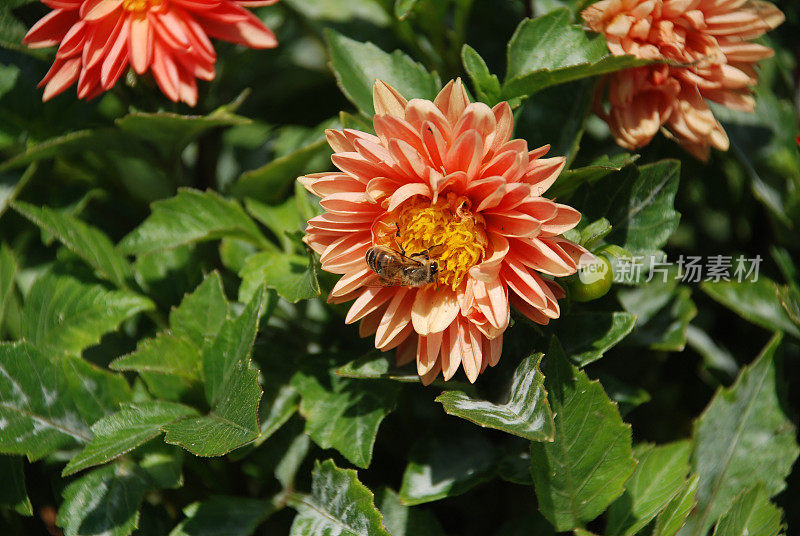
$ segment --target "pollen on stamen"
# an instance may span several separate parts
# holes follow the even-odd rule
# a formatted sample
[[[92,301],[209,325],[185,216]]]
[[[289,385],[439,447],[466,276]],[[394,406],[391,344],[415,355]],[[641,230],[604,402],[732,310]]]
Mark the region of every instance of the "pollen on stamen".
[[[484,260],[487,242],[485,224],[481,215],[471,212],[468,199],[451,194],[445,199],[440,198],[434,204],[426,199],[418,198],[412,199],[397,209],[396,223],[399,234],[398,242],[409,256],[427,250],[431,258],[436,260],[439,268],[439,283],[449,285],[454,291],[459,288],[470,268]]]
[[[130,12],[142,12],[147,10],[152,7],[156,7],[162,4],[164,0],[123,0],[122,5],[123,9]]]

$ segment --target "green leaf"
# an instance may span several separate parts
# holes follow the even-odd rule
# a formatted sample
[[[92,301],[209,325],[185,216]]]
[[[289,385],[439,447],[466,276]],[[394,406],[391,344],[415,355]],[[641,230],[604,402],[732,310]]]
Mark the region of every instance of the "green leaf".
[[[101,231],[84,223],[75,217],[47,207],[40,208],[23,202],[16,202],[13,207],[18,212],[38,226],[53,235],[71,251],[77,255],[95,269],[100,276],[121,288],[126,289],[130,287],[132,276],[132,269],[126,258],[116,250],[109,238]]]
[[[169,318],[172,331],[177,335],[186,337],[201,347],[216,337],[228,316],[229,308],[219,273],[215,271],[208,275],[198,287],[190,294],[185,296],[179,307],[172,310]]]
[[[793,322],[781,304],[777,286],[772,280],[760,274],[756,280],[736,281],[722,281],[716,282],[706,281],[701,284],[701,289],[713,299],[732,310],[746,320],[769,330],[780,330],[800,339],[800,327]]]
[[[502,101],[501,92],[501,85],[496,75],[491,74],[488,67],[482,57],[471,47],[465,44],[462,49],[461,56],[465,71],[469,74],[476,92],[478,99],[491,107]]]
[[[274,289],[283,298],[293,303],[320,296],[320,289],[313,260],[310,256],[299,255],[276,252],[262,252],[248,258],[240,274],[242,281],[239,298],[241,302],[250,298],[255,290],[265,284],[267,288]]]
[[[699,482],[699,477],[695,474],[692,478],[685,482],[681,489],[658,516],[655,525],[653,532],[653,536],[675,536],[685,523],[686,518],[696,505],[696,494]]]
[[[150,483],[149,485],[158,489],[180,489],[184,483],[182,471],[183,465],[183,450],[179,448],[159,442],[150,442],[141,447],[138,451],[140,458],[138,465]]]
[[[134,371],[175,376],[188,382],[199,381],[201,374],[202,354],[194,343],[183,338],[167,333],[162,333],[154,338],[141,340],[135,351],[117,359],[110,364],[111,369],[122,371]]]
[[[475,399],[460,391],[445,391],[435,400],[441,403],[448,414],[463,418],[481,426],[501,430],[534,441],[549,441],[553,439],[554,430],[553,415],[547,400],[547,393],[543,387],[544,377],[539,368],[543,354],[537,354],[525,358],[516,369],[509,389],[502,403],[497,404],[483,400]]]
[[[431,513],[425,510],[406,506],[401,503],[399,495],[390,488],[383,488],[375,494],[375,501],[383,517],[383,524],[391,536],[444,536],[444,532],[437,520]]]
[[[121,375],[95,365],[77,355],[67,355],[63,356],[49,356],[58,368],[58,373],[66,379],[69,392],[85,422],[93,423],[110,413],[116,411],[122,403],[130,401],[131,397],[131,389],[125,378]]]
[[[697,494],[697,506],[687,520],[687,524],[681,534],[699,536],[705,534],[708,530],[727,509],[738,493],[760,482],[764,483],[768,496],[774,496],[786,486],[784,481],[800,451],[795,440],[795,428],[785,411],[784,389],[776,353],[783,337],[776,334],[754,362],[743,369],[733,386],[719,389],[706,409],[696,422],[694,432],[695,450],[692,458],[694,471],[700,478]]]
[[[739,369],[738,364],[730,352],[726,349],[716,344],[712,338],[704,331],[696,326],[690,324],[686,331],[686,338],[687,344],[703,358],[703,363],[706,368],[711,370],[720,372],[730,383],[738,375]]]
[[[585,366],[601,358],[604,353],[624,339],[633,329],[636,323],[636,316],[630,313],[618,312],[577,312],[566,316],[556,324],[555,331],[560,340],[564,341],[564,352],[573,362],[580,366]]]
[[[20,173],[12,171],[2,170],[3,165],[0,165],[0,216],[2,216],[11,204],[17,197],[22,190],[37,172],[37,164],[31,164],[25,171]]]
[[[296,179],[306,168],[308,161],[320,155],[331,153],[327,140],[323,137],[299,148],[289,154],[276,158],[260,168],[244,172],[232,186],[230,192],[234,196],[240,199],[248,197],[266,203],[274,203],[283,199]]]
[[[256,527],[260,524],[270,515],[276,511],[276,507],[273,501],[227,496],[214,496],[205,501],[192,503],[183,510],[187,518],[181,522],[170,532],[170,536],[248,536],[254,533]]]
[[[264,387],[265,391],[259,407],[260,436],[256,442],[257,445],[268,439],[273,434],[299,409],[300,395],[291,385],[278,383],[275,377],[268,375],[268,379]],[[270,371],[264,371],[266,376]]]
[[[394,11],[395,17],[401,20],[405,20],[417,4],[418,0],[395,0],[394,5]]]
[[[796,326],[800,327],[800,290],[793,286],[788,285],[779,288],[778,293],[781,304],[786,313]]]
[[[151,401],[132,404],[92,425],[93,439],[85,448],[69,462],[62,472],[63,477],[93,466],[106,463],[134,449],[140,445],[161,434],[161,428],[168,424],[197,413],[194,409],[183,405],[162,401]]]
[[[139,524],[139,508],[146,491],[146,481],[133,466],[119,464],[113,464],[95,470],[75,481],[65,488],[62,494],[64,500],[58,512],[57,524],[63,527],[65,536],[101,535],[108,536],[128,536]]]
[[[253,122],[250,119],[230,113],[230,105],[226,105],[206,116],[190,115],[183,115],[166,112],[149,113],[141,112],[134,112],[115,120],[116,125],[123,131],[133,135],[161,149],[169,149],[173,151],[180,151],[184,148],[193,140],[209,130],[240,125],[247,125]],[[234,108],[239,106],[234,103]]]
[[[7,454],[26,455],[31,460],[36,460],[60,448],[88,442],[91,438],[91,433],[72,397],[68,380],[54,363],[28,342],[0,343],[0,432],[0,452]]]
[[[297,195],[278,205],[267,205],[251,199],[245,201],[246,210],[257,220],[268,228],[280,241],[284,252],[291,253],[297,249],[298,242],[292,235],[302,234],[307,224],[307,218],[300,212],[299,199]],[[298,195],[306,196],[306,192],[302,192]]]
[[[401,501],[407,505],[417,505],[463,494],[479,484],[494,476],[499,460],[499,452],[482,434],[473,428],[459,427],[423,434],[412,448],[402,481],[400,492]]]
[[[628,385],[617,378],[608,374],[598,373],[596,378],[600,381],[608,395],[611,399],[619,404],[620,415],[624,416],[634,409],[651,400],[650,394],[642,388],[638,388]]]
[[[373,380],[375,379],[390,380],[407,383],[413,383],[418,384],[420,380],[419,376],[414,372],[401,368],[396,367],[393,360],[388,359],[384,353],[380,352],[370,352],[366,355],[358,358],[340,367],[336,371],[337,375],[348,378]],[[448,382],[448,385],[452,386],[454,382]]]
[[[152,213],[143,224],[126,236],[119,244],[119,249],[124,253],[142,255],[195,242],[219,239],[223,237],[235,237],[269,249],[273,246],[263,236],[254,222],[236,202],[228,200],[211,191],[203,192],[196,190],[184,188],[175,197],[153,203]]]
[[[692,445],[690,441],[682,441],[660,446],[649,444],[640,445],[633,451],[638,463],[633,474],[625,485],[625,492],[609,508],[605,535],[610,536],[622,535],[629,536],[637,533],[656,517],[681,490],[684,484],[684,478],[689,469],[689,461]]]
[[[21,515],[29,517],[33,515],[33,508],[27,493],[24,474],[23,461],[21,457],[0,455],[0,481],[4,483],[0,490],[0,508],[9,508]]]
[[[362,43],[348,38],[328,28],[326,34],[331,60],[331,66],[340,88],[348,99],[356,105],[359,110],[368,116],[374,115],[375,111],[373,105],[372,90],[376,79],[381,80],[393,87],[406,98],[419,98],[433,100],[438,93],[440,82],[438,75],[430,73],[420,64],[415,62],[400,50],[390,54],[383,51],[372,43]]]
[[[373,493],[358,480],[356,471],[349,469],[340,469],[330,459],[321,463],[317,460],[312,475],[312,490],[310,495],[301,498],[292,504],[298,511],[291,528],[290,536],[390,536],[383,525],[381,515],[375,507]]]
[[[782,511],[770,502],[766,490],[762,484],[758,484],[737,497],[727,512],[717,524],[713,533],[714,536],[777,536],[782,530],[781,522],[782,516]]]
[[[296,373],[290,384],[301,394],[300,413],[306,420],[305,430],[321,448],[334,448],[358,467],[367,468],[371,462],[373,446],[381,421],[394,409],[399,392],[399,385],[392,383],[365,383],[337,376],[326,368],[317,370],[301,370]],[[321,368],[324,364],[321,357],[314,357],[321,362],[313,364]]]
[[[256,439],[259,434],[257,414],[262,391],[258,381],[258,371],[252,367],[250,356],[265,302],[265,293],[263,289],[252,298],[239,317],[227,321],[212,344],[205,349],[203,356],[203,371],[205,379],[205,396],[212,411],[207,415],[195,418],[189,418],[164,426],[166,433],[166,442],[178,445],[199,456],[221,456]]]
[[[549,86],[650,63],[630,56],[614,56],[609,53],[604,36],[597,34],[589,34],[579,27],[570,23],[571,15],[567,8],[557,9],[537,18],[524,20],[518,27],[508,44],[508,67],[503,89],[503,97],[507,100],[515,97],[529,95]]]
[[[531,443],[531,469],[540,510],[558,531],[571,530],[595,518],[623,493],[624,485],[634,470],[636,463],[631,454],[631,433],[629,425],[623,423],[615,403],[610,401],[599,382],[589,380],[585,373],[569,364],[558,342],[554,337],[544,363],[545,373],[545,385],[555,417],[555,440],[551,443]]]
[[[587,79],[570,82],[564,85],[550,87],[539,92],[533,97],[525,101],[515,118],[515,129],[516,137],[525,139],[530,147],[540,147],[546,145],[551,145],[549,156],[566,156],[568,168],[577,154],[584,131],[585,122],[589,115],[595,90],[593,80]],[[545,192],[538,191],[535,195],[541,195]],[[563,95],[571,95],[566,100]],[[549,189],[546,196],[551,197]]]
[[[610,174],[620,171],[633,163],[638,159],[638,155],[634,155],[626,153],[621,153],[610,157],[604,155],[583,167],[563,171],[553,185],[547,192],[548,196],[556,197],[560,198],[567,197],[583,184],[592,183]]]
[[[21,70],[15,65],[6,65],[0,64],[0,98],[13,89],[17,82]]]
[[[15,285],[15,279],[17,272],[17,264],[12,250],[4,244],[0,244],[0,333],[2,333],[2,328],[6,305],[10,301]]]
[[[637,328],[625,343],[646,346],[654,350],[682,351],[687,341],[686,334],[690,323],[697,313],[697,309],[691,298],[691,288],[684,285],[678,285],[677,271],[671,271],[667,274],[658,274],[650,281],[633,288],[618,290],[618,299],[625,309],[637,317]]]
[[[674,201],[678,186],[681,164],[675,160],[664,160],[637,168],[629,165],[621,174],[583,188],[570,202],[583,213],[588,222],[604,217],[612,224],[613,231],[605,240],[619,245],[634,255],[652,255],[660,249],[678,226],[680,215],[674,208]]]
[[[23,332],[25,338],[46,352],[79,354],[86,348],[97,344],[103,335],[117,329],[122,322],[141,312],[153,309],[153,304],[149,299],[126,291],[109,291],[99,285],[87,284],[67,275],[45,274],[33,284],[24,306]]]
[[[27,145],[25,151],[5,161],[0,164],[0,174],[9,170],[30,165],[43,160],[90,154],[101,155],[110,151],[122,151],[125,155],[145,157],[151,152],[136,140],[114,128],[98,128],[96,129],[73,130],[67,134],[47,139],[41,142]],[[48,128],[48,134],[52,131]]]

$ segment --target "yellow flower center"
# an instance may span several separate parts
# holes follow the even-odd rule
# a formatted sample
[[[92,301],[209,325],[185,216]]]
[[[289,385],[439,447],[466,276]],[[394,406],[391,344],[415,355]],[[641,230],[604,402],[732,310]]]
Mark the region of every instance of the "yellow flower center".
[[[438,277],[439,283],[449,285],[453,290],[457,290],[470,268],[483,260],[487,242],[483,217],[470,211],[470,200],[450,194],[446,199],[440,199],[433,205],[426,199],[415,198],[399,207],[396,219],[399,236],[397,240],[408,256],[427,251],[430,258],[437,262],[439,272]]]
[[[143,12],[153,7],[160,6],[163,2],[163,0],[122,0],[122,6],[124,10],[132,12]]]

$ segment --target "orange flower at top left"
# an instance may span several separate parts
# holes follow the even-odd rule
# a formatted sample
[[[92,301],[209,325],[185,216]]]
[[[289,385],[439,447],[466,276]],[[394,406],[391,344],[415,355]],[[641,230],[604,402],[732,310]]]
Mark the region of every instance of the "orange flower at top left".
[[[278,45],[276,37],[258,18],[244,8],[274,4],[277,0],[236,1],[232,0],[41,0],[54,10],[32,27],[23,42],[32,48],[59,46],[54,64],[39,86],[45,86],[43,100],[47,101],[77,82],[79,98],[91,99],[112,88],[130,65],[138,75],[150,71],[164,94],[173,101],[182,101],[193,107],[197,101],[198,91],[196,79],[211,80],[215,77],[216,53],[209,38],[217,38],[254,48],[272,48]]]

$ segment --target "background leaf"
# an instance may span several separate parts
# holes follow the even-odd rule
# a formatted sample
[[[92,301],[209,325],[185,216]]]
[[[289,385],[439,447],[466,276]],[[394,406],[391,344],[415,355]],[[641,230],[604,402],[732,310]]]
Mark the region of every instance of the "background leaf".
[[[728,511],[717,524],[713,534],[717,536],[733,536],[746,534],[756,536],[775,536],[782,530],[781,523],[782,513],[780,509],[770,503],[765,489],[763,485],[757,485],[739,495]]]
[[[794,426],[784,412],[777,354],[781,341],[781,336],[774,336],[751,366],[743,368],[735,384],[729,388],[719,390],[696,424],[694,432],[695,450],[692,458],[693,470],[700,476],[696,506],[680,534],[685,535],[703,535],[727,509],[739,492],[761,482],[765,487],[767,496],[773,496],[785,487],[784,480],[800,451],[796,442]],[[761,453],[757,458],[750,456],[754,449]]]
[[[557,9],[535,19],[526,19],[518,27],[508,46],[508,68],[503,88],[503,98],[508,99],[519,96],[530,95],[546,87],[582,78],[606,73],[648,63],[629,56],[612,56],[608,51],[604,40],[601,35],[587,33],[570,23],[570,12],[566,9]]]
[[[688,440],[660,446],[645,444],[634,449],[634,455],[638,463],[632,476],[625,485],[625,492],[609,507],[606,534],[613,535],[629,535],[636,534],[661,512],[682,489],[685,476],[689,469],[689,458],[692,446]]]
[[[479,433],[470,428],[460,427],[426,434],[415,444],[409,456],[409,461],[404,473],[399,494],[402,503],[409,505],[421,504],[460,495],[493,476],[497,465],[499,454],[493,445]]]
[[[124,238],[118,246],[123,253],[142,255],[163,249],[169,249],[193,242],[216,239],[226,236],[233,236],[253,243],[260,246],[270,247],[256,225],[236,202],[227,200],[212,192],[203,192],[184,188],[173,198],[157,202],[152,205],[152,214],[142,225]]]
[[[440,86],[438,75],[429,73],[425,68],[400,51],[388,54],[371,43],[360,43],[331,30],[327,30],[326,35],[331,58],[331,67],[343,92],[358,108],[364,114],[371,116],[375,114],[372,98],[372,89],[376,79],[382,80],[396,89],[406,98],[422,98],[433,100]]]

